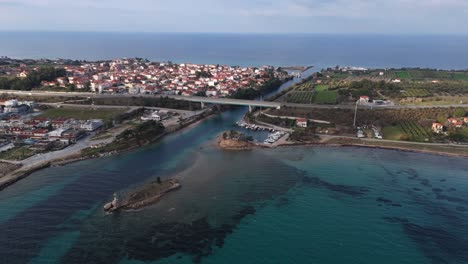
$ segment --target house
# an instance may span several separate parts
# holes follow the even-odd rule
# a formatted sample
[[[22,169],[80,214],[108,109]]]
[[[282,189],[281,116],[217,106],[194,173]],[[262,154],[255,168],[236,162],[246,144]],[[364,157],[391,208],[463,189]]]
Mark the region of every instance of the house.
[[[468,117],[464,117],[464,123],[467,124],[468,124]]]
[[[163,110],[158,110],[160,111],[154,111],[151,115],[147,116],[145,116],[141,117],[141,120],[146,121],[152,120],[156,121],[160,121],[166,119],[168,116],[168,112]]]
[[[369,96],[360,96],[359,102],[362,103],[368,103],[369,101]]]
[[[25,71],[23,71],[16,76],[20,78],[24,78],[28,77],[28,73]]]
[[[296,121],[296,125],[299,127],[306,128],[307,126],[307,119],[303,118],[298,118]]]
[[[66,144],[74,143],[80,138],[83,136],[83,132],[70,129],[66,129],[60,128],[55,130],[48,133],[48,137],[49,141],[59,141]]]
[[[83,130],[88,131],[94,131],[103,126],[104,124],[103,120],[98,119],[95,119],[91,120],[87,120],[85,123],[81,124],[80,128]]]
[[[48,137],[49,141],[57,141],[61,139],[62,135],[66,130],[67,129],[60,128],[55,130],[54,130],[48,133]]]
[[[434,123],[433,122],[432,127],[433,132],[438,134],[443,132],[443,125],[439,123]]]
[[[449,124],[454,126],[458,128],[461,128],[463,125],[463,121],[459,120],[455,118],[449,118],[448,121]]]
[[[392,82],[395,83],[401,83],[401,79],[393,79]]]
[[[32,131],[33,135],[32,134],[31,138],[36,139],[42,139],[46,138],[48,133],[48,129],[35,129]]]

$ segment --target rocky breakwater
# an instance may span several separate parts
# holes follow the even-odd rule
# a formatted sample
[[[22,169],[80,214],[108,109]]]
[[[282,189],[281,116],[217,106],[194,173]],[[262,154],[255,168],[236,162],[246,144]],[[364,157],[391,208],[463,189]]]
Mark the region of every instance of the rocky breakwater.
[[[254,148],[255,146],[251,137],[246,137],[241,133],[237,131],[231,130],[232,131],[228,131],[224,132],[219,136],[217,141],[218,145],[221,149],[230,150],[248,150]]]
[[[104,210],[107,212],[113,212],[119,210],[136,210],[156,203],[166,194],[181,187],[181,185],[179,181],[175,179],[169,179],[163,181],[158,177],[157,181],[152,182],[146,185],[140,189],[132,193],[126,198],[121,202],[115,193],[113,201],[108,203],[104,205]]]

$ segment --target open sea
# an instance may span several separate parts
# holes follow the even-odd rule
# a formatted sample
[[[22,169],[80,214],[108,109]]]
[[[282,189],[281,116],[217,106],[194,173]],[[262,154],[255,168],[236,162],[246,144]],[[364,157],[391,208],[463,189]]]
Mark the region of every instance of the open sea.
[[[424,67],[444,69],[468,69],[468,35],[455,36],[447,35],[442,36],[432,35],[371,35],[281,34],[238,34],[154,33],[79,33],[47,32],[0,32],[0,56],[9,56],[15,58],[59,58],[95,60],[128,57],[142,57],[154,61],[164,61],[218,64],[248,66],[257,66],[270,65],[279,66],[312,65],[318,68],[333,66],[393,67]]]
[[[239,108],[207,119],[196,125],[167,136],[153,145],[116,156],[84,161],[39,171],[0,192],[0,263],[182,263],[265,263],[269,264],[318,263],[351,263],[355,264],[394,263],[422,264],[429,263],[468,263],[468,159],[407,152],[349,147],[297,147],[234,152],[218,150],[213,141],[221,131],[232,129],[247,109]],[[189,61],[197,63],[217,63],[247,65],[341,65],[399,67],[404,66],[419,66],[443,68],[468,68],[468,39],[463,37],[435,37],[345,36],[223,35],[56,33],[0,33],[0,54],[15,57],[59,57],[89,59],[139,56],[155,60]],[[142,210],[109,215],[102,212],[102,205],[111,199],[114,192],[123,195],[157,178],[177,177],[181,182],[182,188],[165,196],[160,203]]]

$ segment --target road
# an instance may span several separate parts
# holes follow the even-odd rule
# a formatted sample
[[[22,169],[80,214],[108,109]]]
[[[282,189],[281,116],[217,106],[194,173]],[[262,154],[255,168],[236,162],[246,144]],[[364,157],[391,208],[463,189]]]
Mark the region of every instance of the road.
[[[355,105],[354,104],[346,105],[329,105],[285,103],[264,101],[248,100],[238,99],[203,97],[193,96],[165,95],[152,95],[140,94],[136,95],[132,94],[98,94],[86,92],[63,92],[27,91],[22,91],[0,90],[0,94],[5,94],[38,97],[50,96],[71,97],[85,97],[104,98],[127,97],[137,97],[158,98],[163,96],[179,100],[184,100],[194,102],[217,104],[242,105],[247,106],[269,107],[278,108],[285,106],[290,107],[312,108],[323,109],[354,109]],[[447,104],[445,105],[359,105],[359,108],[374,109],[424,109],[438,107],[436,108],[468,107],[468,104]]]
[[[374,142],[385,142],[402,144],[413,145],[434,146],[443,146],[461,148],[468,148],[468,144],[464,144],[444,143],[432,143],[418,142],[408,141],[388,140],[384,139],[368,138],[360,138],[361,141]],[[335,138],[359,139],[356,137],[347,136],[335,135],[327,135],[319,134],[320,137],[327,140],[334,138]]]

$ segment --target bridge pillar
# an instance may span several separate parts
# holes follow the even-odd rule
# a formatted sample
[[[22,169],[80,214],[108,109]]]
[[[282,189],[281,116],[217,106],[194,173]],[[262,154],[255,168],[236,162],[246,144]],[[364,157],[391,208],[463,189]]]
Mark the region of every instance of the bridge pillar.
[[[205,107],[205,103],[203,102],[201,102],[201,108],[204,109]]]
[[[249,105],[249,113],[253,112],[251,111],[253,110],[251,105]]]

